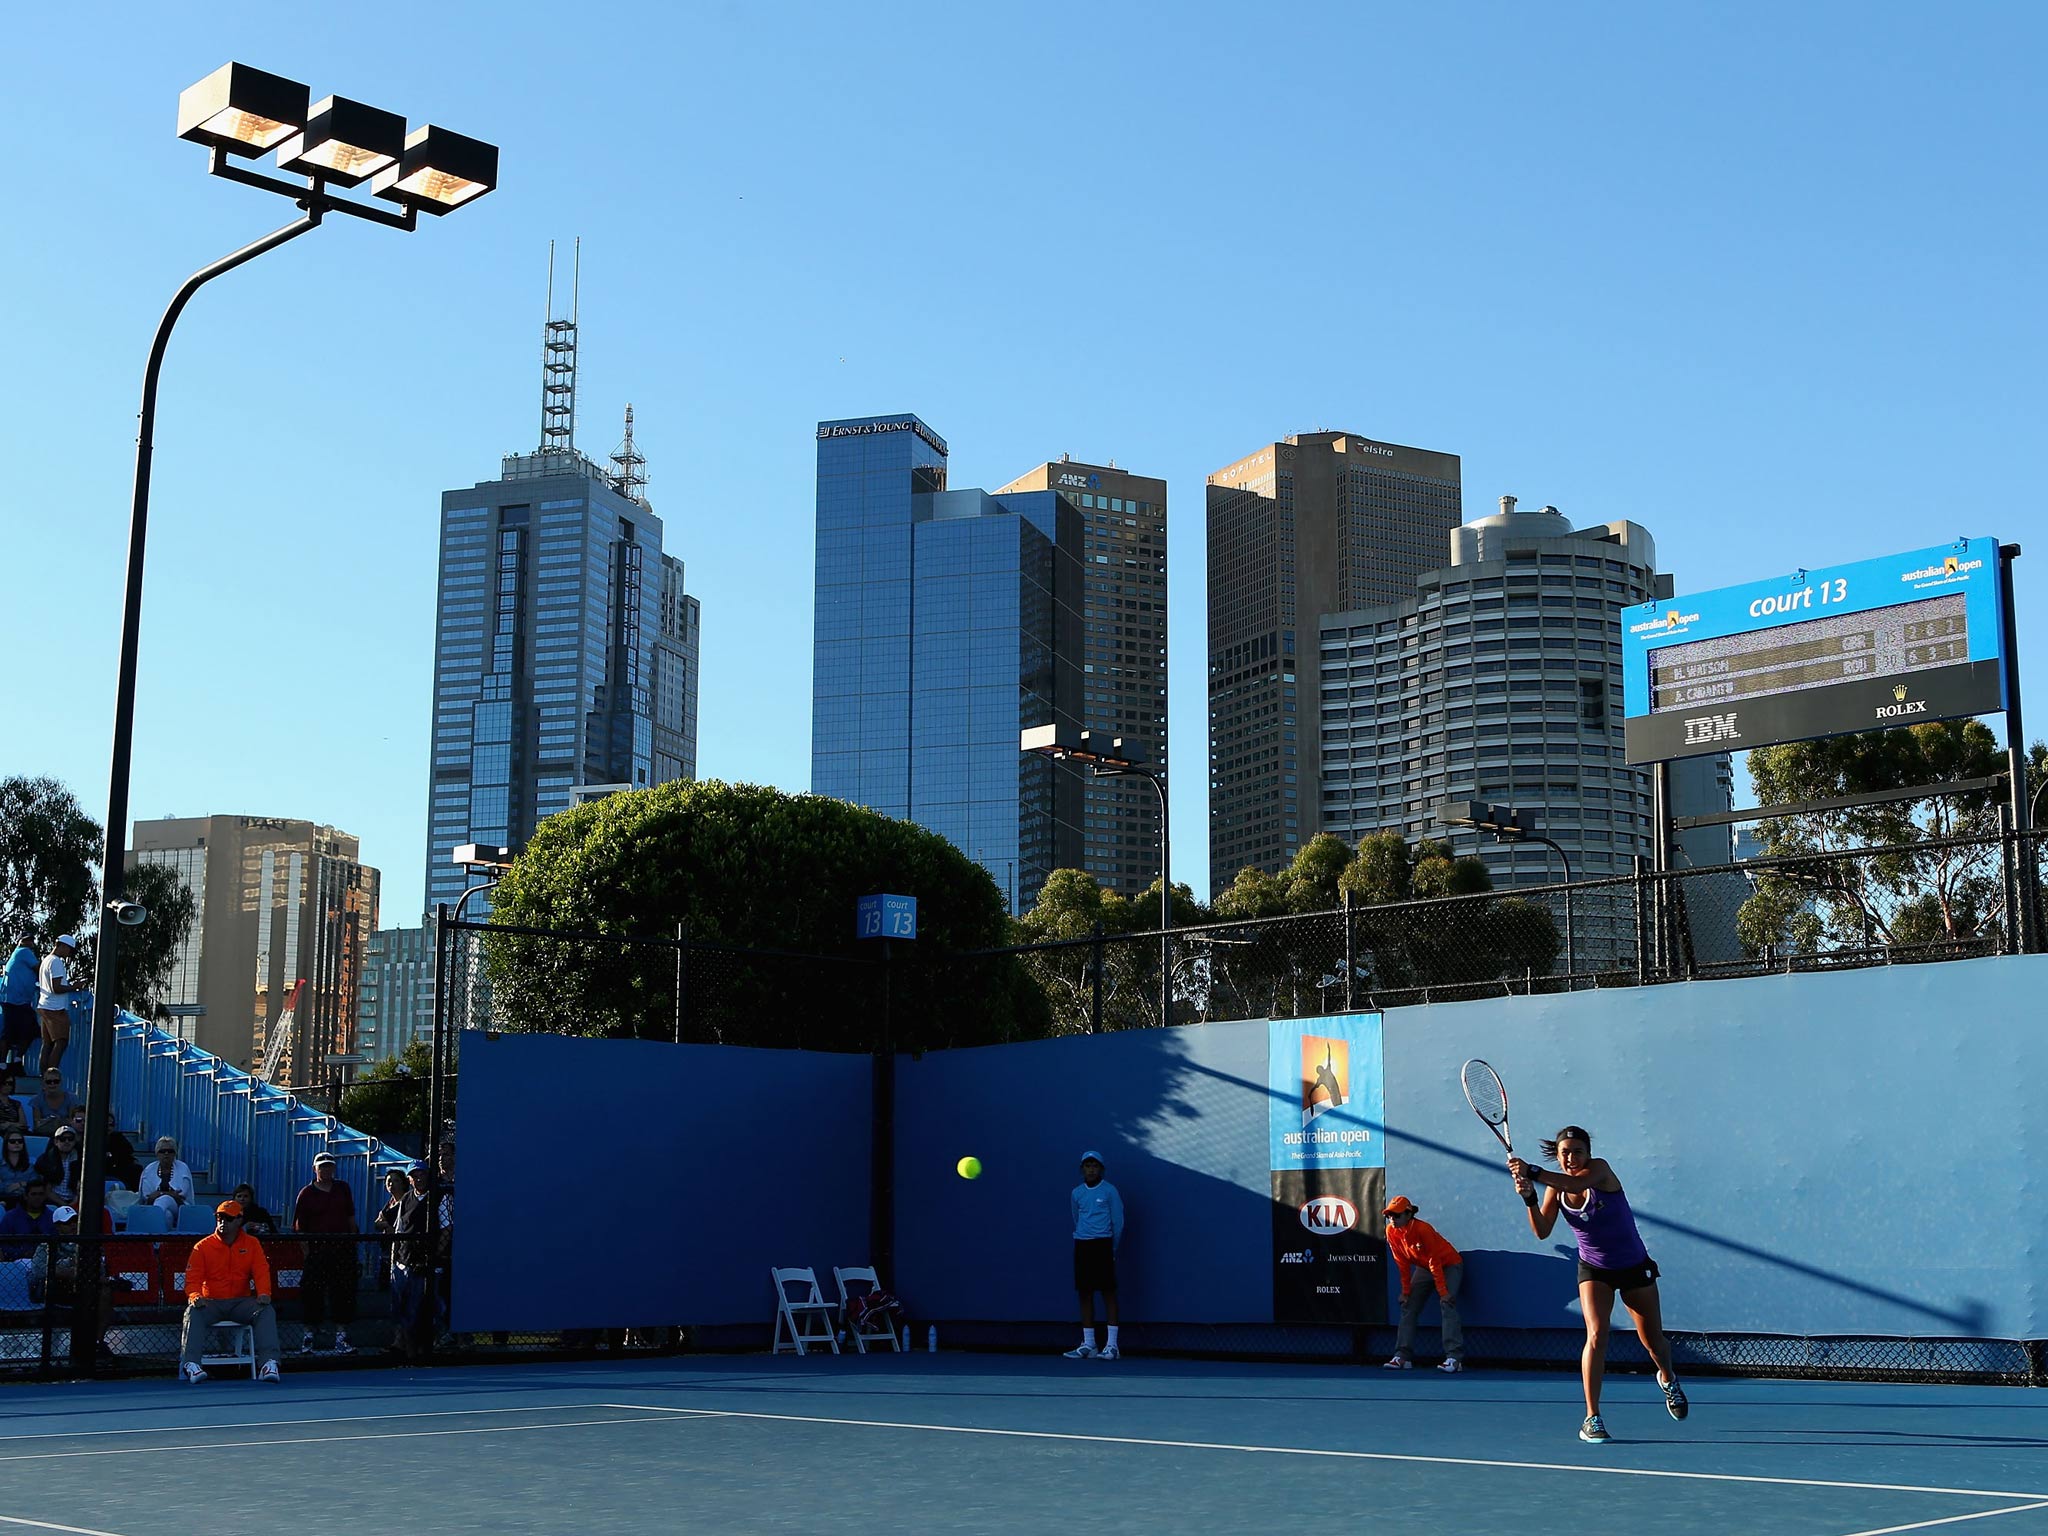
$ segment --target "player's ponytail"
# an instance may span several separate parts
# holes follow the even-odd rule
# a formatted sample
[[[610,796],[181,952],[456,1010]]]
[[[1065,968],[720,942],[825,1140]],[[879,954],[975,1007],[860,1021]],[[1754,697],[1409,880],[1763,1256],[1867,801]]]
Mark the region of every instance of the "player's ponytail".
[[[1554,1163],[1557,1161],[1557,1150],[1560,1143],[1569,1140],[1578,1140],[1585,1144],[1590,1156],[1591,1142],[1590,1133],[1583,1128],[1575,1125],[1567,1125],[1559,1130],[1554,1139],[1546,1139],[1539,1142],[1540,1154],[1544,1160]]]

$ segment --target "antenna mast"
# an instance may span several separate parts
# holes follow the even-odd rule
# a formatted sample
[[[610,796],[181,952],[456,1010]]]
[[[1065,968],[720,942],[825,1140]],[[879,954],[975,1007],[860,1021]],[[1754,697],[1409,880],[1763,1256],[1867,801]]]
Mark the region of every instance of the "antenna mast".
[[[580,236],[574,246],[571,316],[566,320],[555,317],[552,297],[554,273],[554,242],[550,242],[547,318],[544,333],[541,453],[572,452],[575,415],[576,365],[580,292]]]
[[[610,457],[615,468],[611,481],[618,492],[632,502],[645,506],[644,488],[649,480],[645,470],[646,458],[637,448],[634,439],[634,410],[629,402],[625,409],[624,439]]]

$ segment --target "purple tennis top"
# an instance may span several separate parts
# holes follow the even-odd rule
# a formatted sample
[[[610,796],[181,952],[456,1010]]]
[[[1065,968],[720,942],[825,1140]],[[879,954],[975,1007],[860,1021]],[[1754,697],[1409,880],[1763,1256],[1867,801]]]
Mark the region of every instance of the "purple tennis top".
[[[1584,1207],[1576,1212],[1560,1198],[1560,1214],[1573,1230],[1581,1261],[1596,1268],[1619,1269],[1639,1266],[1649,1258],[1624,1191],[1604,1192],[1594,1188],[1588,1191]]]

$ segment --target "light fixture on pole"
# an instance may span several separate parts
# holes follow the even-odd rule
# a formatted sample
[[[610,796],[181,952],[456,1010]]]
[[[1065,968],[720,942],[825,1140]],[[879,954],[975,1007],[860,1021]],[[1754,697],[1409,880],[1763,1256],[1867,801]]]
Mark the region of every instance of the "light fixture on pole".
[[[1489,832],[1498,841],[1507,843],[1526,842],[1541,844],[1555,851],[1564,870],[1567,975],[1567,990],[1575,988],[1576,958],[1573,912],[1572,872],[1566,850],[1554,840],[1540,832],[1536,814],[1477,800],[1444,802],[1436,808],[1435,819],[1443,825]]]
[[[119,934],[147,917],[140,907],[124,901],[126,844],[137,666],[156,405],[162,363],[176,322],[195,293],[208,282],[320,226],[331,212],[410,232],[416,227],[418,207],[409,201],[400,210],[358,202],[335,194],[401,161],[407,142],[402,118],[331,95],[313,106],[307,85],[242,64],[228,63],[179,95],[177,135],[210,150],[209,174],[286,197],[302,216],[193,273],[178,289],[157,325],[144,370],[131,506],[102,869],[103,900],[114,921],[100,924],[85,1086],[86,1126],[77,1203],[83,1233],[100,1231],[118,991]],[[95,1367],[99,1295],[94,1287],[80,1286],[71,1324],[73,1368],[89,1374]],[[497,151],[477,141],[464,141],[476,151],[466,163],[484,191],[495,185]],[[258,173],[238,163],[276,149],[283,169],[299,173],[290,179]]]
[[[1072,762],[1086,767],[1094,777],[1140,777],[1150,784],[1158,799],[1160,818],[1160,972],[1159,993],[1160,1023],[1171,1023],[1171,894],[1168,799],[1162,772],[1127,755],[1123,738],[1102,739],[1097,733],[1055,724],[1024,728],[1020,735],[1020,751],[1042,756],[1056,762]]]

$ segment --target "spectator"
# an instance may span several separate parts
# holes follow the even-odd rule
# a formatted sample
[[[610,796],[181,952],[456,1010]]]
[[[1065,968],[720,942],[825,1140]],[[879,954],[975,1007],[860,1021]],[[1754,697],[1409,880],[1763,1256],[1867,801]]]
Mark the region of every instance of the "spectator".
[[[10,1209],[20,1204],[26,1184],[32,1179],[40,1177],[26,1151],[26,1134],[17,1126],[12,1126],[0,1133],[0,1202]]]
[[[260,1237],[276,1235],[277,1228],[274,1216],[256,1200],[254,1186],[245,1182],[236,1186],[230,1198],[244,1209],[243,1230],[250,1235]]]
[[[57,1126],[51,1136],[50,1144],[34,1166],[47,1182],[52,1197],[60,1203],[68,1204],[76,1199],[82,1154],[80,1137],[69,1123]]]
[[[1439,1300],[1444,1357],[1437,1369],[1451,1374],[1462,1370],[1463,1332],[1457,1301],[1463,1271],[1461,1254],[1430,1225],[1419,1219],[1418,1208],[1405,1194],[1394,1197],[1382,1211],[1387,1223],[1383,1238],[1398,1270],[1402,1305],[1394,1353],[1384,1364],[1387,1369],[1412,1369],[1414,1336],[1424,1305],[1432,1290]],[[1413,1271],[1419,1267],[1425,1270],[1431,1285],[1417,1284]]]
[[[107,1178],[118,1180],[130,1190],[137,1189],[142,1170],[133,1145],[126,1136],[117,1129],[117,1122],[113,1113],[108,1111],[108,1133],[105,1151],[105,1172]]]
[[[395,1235],[397,1218],[403,1199],[409,1191],[409,1177],[403,1168],[392,1168],[386,1171],[384,1182],[385,1202],[372,1220],[372,1230],[388,1236]],[[393,1245],[378,1246],[377,1259],[381,1275],[389,1282]]]
[[[217,1205],[215,1233],[197,1241],[187,1260],[186,1277],[187,1307],[183,1321],[180,1375],[186,1383],[198,1383],[209,1379],[200,1362],[211,1326],[219,1321],[245,1324],[253,1327],[260,1382],[279,1382],[278,1336],[272,1300],[271,1272],[259,1241],[242,1230],[243,1211],[236,1201],[226,1200]]]
[[[36,1175],[26,1182],[22,1203],[0,1215],[0,1238],[26,1238],[50,1235],[53,1229],[52,1215],[47,1203],[48,1182]],[[37,1243],[0,1241],[0,1261],[10,1262],[33,1258]]]
[[[68,1122],[74,1109],[79,1108],[80,1101],[65,1088],[62,1073],[47,1062],[47,1057],[41,1073],[41,1092],[31,1101],[30,1110],[35,1135],[51,1136],[59,1126]]]
[[[67,961],[76,954],[76,939],[69,933],[58,935],[51,954],[43,958],[38,969],[38,1017],[43,1048],[40,1062],[46,1071],[60,1065],[70,1037],[71,1019],[68,995],[81,989],[73,986]]]
[[[16,1075],[11,1066],[0,1066],[0,1130],[18,1128],[25,1133],[32,1131],[32,1122],[26,1109],[15,1095]]]
[[[408,1191],[397,1201],[391,1229],[395,1235],[392,1276],[392,1296],[396,1333],[393,1348],[408,1359],[434,1337],[435,1324],[434,1280],[440,1248],[448,1241],[445,1231],[437,1235],[429,1231],[430,1195],[430,1170],[425,1162],[414,1162],[407,1171]]]
[[[25,939],[12,953],[0,975],[0,1050],[9,1069],[14,1072],[25,1071],[25,1054],[39,1037],[39,1025],[36,1014],[39,962],[37,954]]]
[[[302,1286],[305,1326],[299,1347],[301,1353],[313,1352],[316,1333],[331,1314],[334,1325],[330,1349],[336,1356],[353,1354],[345,1328],[354,1321],[359,1269],[354,1238],[359,1231],[351,1187],[336,1179],[337,1159],[325,1150],[314,1159],[314,1180],[299,1192],[294,1206],[293,1227],[298,1233],[312,1235],[314,1240],[307,1243]]]
[[[1070,1216],[1073,1227],[1073,1272],[1082,1322],[1082,1342],[1066,1354],[1066,1358],[1116,1360],[1120,1358],[1118,1292],[1114,1253],[1124,1227],[1124,1210],[1118,1190],[1103,1180],[1104,1165],[1098,1152],[1086,1151],[1080,1162],[1082,1181],[1070,1194]],[[1098,1290],[1105,1297],[1106,1339],[1100,1351],[1095,1346],[1094,1297]]]
[[[81,1245],[76,1241],[78,1210],[67,1204],[51,1210],[52,1236],[57,1240],[40,1245],[31,1269],[31,1295],[51,1307],[68,1308],[76,1301]],[[112,1319],[114,1293],[128,1290],[126,1282],[110,1280],[105,1275],[103,1251],[96,1247],[87,1272],[98,1272],[98,1355],[107,1360],[113,1356],[105,1337]],[[103,1210],[101,1218],[102,1232],[111,1233],[111,1219]]]
[[[175,1225],[179,1209],[194,1197],[194,1186],[189,1166],[177,1156],[178,1144],[171,1136],[161,1136],[155,1144],[156,1159],[143,1170],[137,1186],[143,1203],[152,1204],[164,1212],[168,1221]]]

